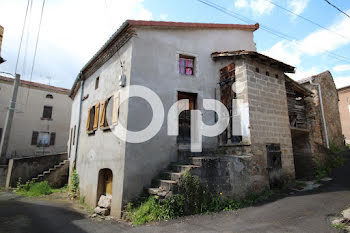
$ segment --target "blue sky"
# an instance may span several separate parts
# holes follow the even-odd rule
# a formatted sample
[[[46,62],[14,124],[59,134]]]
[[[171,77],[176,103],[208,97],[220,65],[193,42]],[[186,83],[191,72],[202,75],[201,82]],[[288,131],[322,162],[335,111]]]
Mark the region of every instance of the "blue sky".
[[[78,72],[86,62],[121,24],[126,19],[164,20],[169,21],[221,23],[245,23],[238,19],[211,8],[196,0],[131,0],[127,1],[115,0],[52,0],[46,2],[36,61],[32,80],[64,87],[70,88]],[[338,87],[350,84],[350,19],[345,16],[322,0],[209,0],[223,7],[248,18],[257,23],[285,34],[294,39],[286,40],[260,29],[255,32],[255,40],[258,51],[297,67],[297,73],[292,77],[296,79],[302,78],[328,70],[332,72]],[[0,24],[5,27],[2,55],[7,61],[0,66],[0,71],[14,72],[14,68],[27,0],[0,0]],[[23,79],[30,79],[31,66],[33,59],[33,51],[40,13],[41,1],[36,0],[33,4],[30,20],[26,32],[18,71],[23,74]],[[269,1],[279,5],[303,16],[327,28],[333,32],[325,30],[301,19],[273,5]],[[350,14],[350,1],[337,0],[330,1]],[[342,57],[338,59],[328,56],[326,50]]]

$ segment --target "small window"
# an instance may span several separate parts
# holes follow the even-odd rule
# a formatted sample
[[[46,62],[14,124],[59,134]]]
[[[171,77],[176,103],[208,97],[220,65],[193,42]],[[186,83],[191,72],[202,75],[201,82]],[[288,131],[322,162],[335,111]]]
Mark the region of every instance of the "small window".
[[[37,146],[40,147],[45,147],[49,146],[49,141],[50,137],[48,132],[40,132],[38,138]]]
[[[32,134],[31,145],[37,145],[39,132],[35,131],[33,131]]]
[[[1,127],[0,130],[0,142],[1,144],[2,137],[2,133],[3,129]]]
[[[266,71],[266,76],[270,76],[270,75],[268,71]]]
[[[43,113],[43,114],[42,118],[45,119],[52,119],[52,106],[44,106]]]
[[[97,130],[99,121],[99,111],[100,105],[98,102],[97,104],[89,108],[88,113],[86,129],[88,133],[92,133]]]
[[[180,55],[179,60],[179,73],[183,75],[188,75],[193,76],[194,74],[194,66],[195,58],[190,56]]]
[[[95,90],[98,89],[99,85],[99,77],[97,77],[95,81]]]
[[[258,67],[255,68],[256,73],[259,73],[260,72]]]
[[[74,126],[73,135],[73,145],[75,145],[76,129],[76,126]]]
[[[53,99],[53,95],[52,94],[48,94],[47,93],[46,98],[51,99]]]
[[[275,74],[275,78],[279,78],[279,75],[277,74]]]

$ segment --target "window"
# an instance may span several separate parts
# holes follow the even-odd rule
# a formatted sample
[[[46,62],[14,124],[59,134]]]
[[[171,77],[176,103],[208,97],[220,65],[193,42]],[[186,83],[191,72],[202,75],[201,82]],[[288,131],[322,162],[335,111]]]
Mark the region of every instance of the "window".
[[[54,132],[53,131],[50,135],[50,145],[55,145],[55,143],[56,133]]]
[[[109,129],[110,125],[115,125],[118,123],[119,113],[119,92],[116,92],[113,96],[106,99],[105,99],[101,105],[101,112],[100,123],[100,128],[103,130]]]
[[[73,135],[73,145],[75,145],[76,129],[76,126],[74,126]]]
[[[279,78],[279,75],[277,74],[275,74],[275,78]]]
[[[98,126],[99,118],[99,109],[100,105],[98,102],[97,104],[89,108],[88,113],[86,129],[88,133],[92,133],[97,130]]]
[[[52,106],[44,106],[42,119],[52,119]]]
[[[258,67],[256,67],[255,70],[258,74],[260,72]]]
[[[46,98],[51,99],[53,99],[53,95],[52,94],[48,94],[47,93]]]
[[[99,85],[99,77],[97,77],[95,81],[95,90],[98,89]]]
[[[266,76],[270,76],[270,75],[268,71],[266,71]]]
[[[49,133],[47,132],[40,132],[38,136],[38,140],[37,145],[39,147],[47,147],[49,144]]]
[[[185,75],[194,75],[194,60],[195,58],[190,56],[180,55],[179,60],[179,73]]]

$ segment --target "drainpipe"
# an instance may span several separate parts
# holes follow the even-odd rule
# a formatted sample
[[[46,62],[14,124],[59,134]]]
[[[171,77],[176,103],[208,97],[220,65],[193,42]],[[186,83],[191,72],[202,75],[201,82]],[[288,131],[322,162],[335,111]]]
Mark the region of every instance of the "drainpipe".
[[[82,110],[82,103],[84,91],[84,84],[85,82],[83,78],[82,72],[80,72],[79,77],[79,78],[81,81],[81,92],[79,102],[79,110],[78,121],[78,125],[76,135],[77,138],[75,150],[74,167],[75,170],[76,168],[77,156],[79,143],[80,133],[81,118]]]
[[[322,95],[321,87],[319,83],[313,83],[312,79],[311,81],[310,79],[310,84],[318,87],[319,99],[320,99],[321,111],[323,126],[325,134],[326,144],[326,145],[329,150],[329,142],[327,130],[326,122],[325,118],[323,102]]]

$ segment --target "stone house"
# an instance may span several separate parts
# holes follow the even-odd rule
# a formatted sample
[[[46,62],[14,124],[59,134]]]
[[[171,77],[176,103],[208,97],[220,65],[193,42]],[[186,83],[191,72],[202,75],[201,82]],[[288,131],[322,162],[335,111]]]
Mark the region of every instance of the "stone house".
[[[338,107],[338,94],[331,74],[328,70],[324,72],[296,82],[287,77],[286,82],[288,106],[289,117],[291,126],[294,160],[296,177],[299,178],[310,176],[314,174],[314,169],[317,162],[325,162],[328,153],[327,149],[332,145],[342,147],[343,143],[343,138],[341,129],[340,118]]]
[[[1,57],[1,52],[2,42],[4,30],[4,29],[0,24],[0,64],[6,61]]]
[[[344,135],[346,143],[349,144],[350,144],[350,86],[346,86],[338,89],[339,103],[339,109],[341,122],[343,135]]]
[[[80,192],[90,206],[96,206],[100,196],[105,193],[112,195],[111,215],[120,216],[124,203],[138,196],[146,187],[149,193],[164,196],[176,191],[176,185],[182,172],[188,169],[199,176],[204,184],[208,184],[213,191],[222,191],[225,196],[242,196],[250,192],[257,192],[294,180],[295,174],[292,139],[286,94],[286,73],[294,73],[294,67],[258,53],[253,38],[253,32],[259,28],[258,24],[252,25],[185,23],[127,20],[83,68],[73,85],[70,96],[73,100],[70,131],[69,150],[71,161],[71,172],[76,167],[80,180]],[[205,124],[212,125],[216,123],[216,115],[213,111],[207,110],[203,104],[204,99],[215,99],[220,101],[229,109],[230,122],[222,134],[214,137],[203,137],[202,141],[203,151],[195,153],[189,150],[191,118],[188,110],[182,112],[178,117],[179,131],[177,136],[169,136],[166,117],[158,132],[148,141],[140,143],[132,143],[119,139],[115,134],[114,128],[121,124],[130,131],[139,131],[146,128],[152,117],[152,109],[142,98],[131,98],[124,101],[119,100],[121,91],[131,85],[139,85],[149,88],[158,95],[167,114],[177,100],[189,99],[189,110],[200,110]],[[237,112],[241,112],[240,121],[241,125],[240,134],[233,134],[232,121]],[[244,89],[238,93],[232,91],[232,84],[236,82],[243,83]],[[236,106],[232,104],[235,99],[240,100]],[[134,134],[127,132],[129,137]]]
[[[43,155],[59,153],[67,151],[67,146],[69,126],[71,111],[71,100],[68,96],[69,90],[62,88],[29,81],[21,80],[17,96],[16,108],[13,120],[7,152],[5,158],[15,158],[39,155]],[[2,133],[4,126],[8,107],[11,99],[14,79],[12,78],[0,76],[0,138],[2,137]]]

